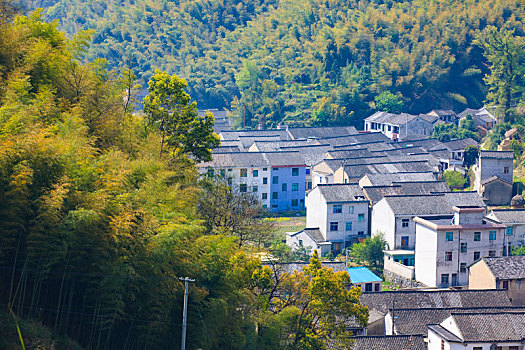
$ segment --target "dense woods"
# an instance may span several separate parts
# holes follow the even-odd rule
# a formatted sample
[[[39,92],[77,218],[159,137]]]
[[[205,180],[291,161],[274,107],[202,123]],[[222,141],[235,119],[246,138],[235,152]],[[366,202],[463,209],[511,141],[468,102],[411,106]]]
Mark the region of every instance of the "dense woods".
[[[483,80],[489,65],[481,47],[474,43],[477,34],[490,26],[515,30],[514,35],[523,36],[524,4],[514,0],[438,0],[430,2],[423,0],[361,0],[327,1],[323,0],[241,1],[227,0],[150,2],[145,0],[97,2],[91,1],[51,0],[31,2],[32,6],[46,6],[45,19],[60,19],[62,28],[71,34],[83,29],[95,29],[95,34],[89,57],[106,57],[111,67],[130,65],[138,72],[144,84],[157,66],[188,79],[190,95],[203,107],[231,107],[237,125],[251,127],[261,124],[271,126],[281,123],[313,125],[361,124],[361,120],[376,108],[375,98],[387,91],[401,99],[405,111],[414,113],[425,112],[432,108],[449,108],[480,107],[488,92]]]
[[[367,310],[358,304],[358,289],[347,290],[348,275],[323,268],[315,258],[306,272],[281,275],[257,259],[258,246],[266,239],[273,239],[269,227],[256,237],[246,237],[223,222],[220,226],[198,211],[199,200],[210,190],[199,182],[195,161],[209,158],[209,148],[217,143],[212,116],[197,117],[182,79],[160,72],[153,79],[149,90],[151,115],[131,114],[137,88],[133,73],[129,69],[109,70],[105,59],[85,60],[91,34],[82,32],[68,40],[55,24],[43,22],[38,12],[28,16],[14,16],[15,8],[0,24],[0,347],[20,347],[14,320],[21,326],[21,336],[29,349],[44,348],[71,349],[73,341],[83,348],[104,349],[175,349],[180,343],[184,286],[178,278],[188,276],[196,280],[190,284],[187,349],[325,349],[328,338],[344,349],[351,343],[343,321],[349,317],[365,323]],[[171,100],[163,98],[158,84],[169,81],[164,87],[171,87]],[[246,212],[239,220],[249,219],[252,226],[261,224],[256,217],[247,218]],[[166,117],[164,127],[157,121],[159,116]]]

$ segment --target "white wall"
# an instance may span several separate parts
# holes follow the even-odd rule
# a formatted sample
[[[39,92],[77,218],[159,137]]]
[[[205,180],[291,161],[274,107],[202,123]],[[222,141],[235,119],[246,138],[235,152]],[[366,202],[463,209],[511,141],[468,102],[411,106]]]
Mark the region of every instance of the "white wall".
[[[287,233],[286,236],[286,244],[293,250],[297,249],[302,246],[303,247],[310,247],[312,252],[315,250],[321,251],[320,250],[316,242],[309,236],[303,231],[293,236],[291,235],[295,233]],[[300,241],[302,241],[302,245],[301,246]]]
[[[307,209],[306,214],[306,227],[311,228],[319,228],[322,235],[326,238],[326,202],[322,200],[320,191],[318,187],[314,187],[308,194],[306,198],[306,205]]]
[[[388,245],[388,249],[395,249],[395,220],[394,215],[391,209],[384,198],[372,207],[371,228],[371,232],[372,238],[380,232],[384,233],[384,238]]]
[[[436,286],[437,252],[437,236],[436,231],[430,229],[423,225],[416,223],[415,261],[415,279],[429,286]]]

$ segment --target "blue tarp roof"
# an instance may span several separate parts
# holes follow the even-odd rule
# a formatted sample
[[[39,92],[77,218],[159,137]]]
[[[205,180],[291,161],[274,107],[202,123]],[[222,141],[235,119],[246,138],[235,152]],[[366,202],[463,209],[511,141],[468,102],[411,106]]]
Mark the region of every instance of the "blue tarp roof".
[[[380,278],[368,269],[369,268],[363,267],[350,267],[352,268],[347,268],[348,273],[350,277],[351,283],[356,284],[368,282],[380,282],[383,280]]]

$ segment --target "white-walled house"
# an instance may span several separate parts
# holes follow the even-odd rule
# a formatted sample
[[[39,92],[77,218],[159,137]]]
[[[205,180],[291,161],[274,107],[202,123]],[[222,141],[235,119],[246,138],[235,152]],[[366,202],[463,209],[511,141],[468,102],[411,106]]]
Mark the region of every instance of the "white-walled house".
[[[358,185],[350,184],[331,184],[329,185],[318,185],[307,195],[306,202],[307,206],[306,224],[307,228],[301,232],[287,234],[287,244],[292,247],[299,245],[306,246],[306,242],[312,243],[312,239],[316,244],[311,247],[326,252],[326,243],[330,243],[330,249],[336,253],[340,252],[344,248],[368,236],[369,212],[368,201]]]
[[[484,219],[485,208],[470,206],[455,206],[453,215],[445,215],[441,217],[416,217],[414,220],[416,224],[415,269],[415,279],[430,287],[437,287],[444,288],[452,286],[468,285],[468,272],[467,267],[482,257],[501,257],[503,252],[503,237],[505,233],[505,225],[491,223]]]
[[[379,111],[364,119],[364,130],[372,132],[380,132],[391,139],[405,139],[411,135],[431,136],[433,132],[434,123],[440,119],[436,116],[427,114],[413,115],[405,113],[396,114]]]
[[[525,312],[502,312],[500,313],[452,313],[449,317],[439,324],[435,325],[428,325],[428,350],[524,350],[525,328]]]
[[[492,222],[502,224],[506,226],[506,232],[504,240],[504,245],[506,250],[504,255],[510,255],[512,247],[525,245],[525,209],[493,209],[486,217],[486,219]]]

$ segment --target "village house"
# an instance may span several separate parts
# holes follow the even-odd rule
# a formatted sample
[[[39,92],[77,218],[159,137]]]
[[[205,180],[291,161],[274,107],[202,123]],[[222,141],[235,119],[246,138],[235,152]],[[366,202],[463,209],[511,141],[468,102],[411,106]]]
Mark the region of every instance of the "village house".
[[[463,286],[468,284],[468,274],[467,267],[475,261],[483,257],[500,257],[503,253],[503,237],[505,233],[505,226],[484,220],[485,208],[480,206],[453,206],[454,216],[446,215],[439,217],[418,217],[414,218],[416,228],[415,257],[415,279],[430,287],[446,288],[452,286]]]
[[[432,115],[438,117],[440,121],[444,122],[445,123],[450,123],[458,125],[459,121],[459,117],[453,110],[449,109],[434,109],[427,113],[428,115]]]
[[[500,313],[453,313],[445,320],[439,324],[433,325],[428,325],[428,350],[462,350],[466,349],[479,350],[522,350],[525,337],[525,312],[502,312]]]
[[[405,113],[396,114],[379,111],[364,119],[364,131],[379,132],[393,140],[404,139],[414,135],[431,136],[433,132],[434,123],[440,119],[433,115],[419,114],[421,115],[413,115]]]
[[[486,219],[492,222],[505,225],[506,227],[506,233],[504,239],[504,256],[511,255],[512,247],[523,246],[525,245],[525,209],[493,209],[490,213],[486,215]]]
[[[474,170],[475,175],[474,190],[476,191],[486,199],[488,205],[497,206],[507,205],[511,202],[513,183],[513,163],[514,157],[513,152],[503,151],[482,151],[479,152],[479,156],[476,162]]]
[[[475,126],[483,129],[480,131],[484,131],[486,134],[486,131],[492,129],[497,122],[497,118],[485,107],[478,109],[466,108],[465,110],[458,114],[460,121],[464,119],[469,115],[472,116]]]
[[[354,343],[352,347],[353,350],[370,350],[374,349],[389,350],[428,350],[423,336],[402,335],[390,336],[380,336],[374,335],[372,336],[359,336],[353,338]]]
[[[382,289],[382,279],[375,274],[366,267],[348,267],[347,271],[350,277],[351,285],[355,287],[359,287],[362,291],[369,292],[380,292]]]
[[[369,211],[368,202],[359,186],[348,184],[334,184],[330,185],[318,185],[309,193],[306,200],[307,206],[306,229],[299,232],[287,234],[286,241],[290,247],[308,246],[319,251],[323,255],[329,252],[339,253],[345,248],[365,238],[369,232]]]
[[[510,256],[498,258],[483,258],[473,263],[469,268],[469,289],[503,289],[507,291],[509,298],[514,305],[519,306],[525,306],[525,256]]]
[[[504,290],[442,290],[416,289],[414,290],[405,290],[374,292],[365,292],[360,296],[361,304],[369,307],[369,320],[367,330],[367,335],[379,335],[392,334],[393,327],[403,327],[400,323],[395,324],[396,320],[395,314],[396,310],[445,309],[459,308],[463,309],[472,308],[511,308],[512,305]],[[392,323],[387,324],[386,318],[389,313],[393,313],[394,326]]]

